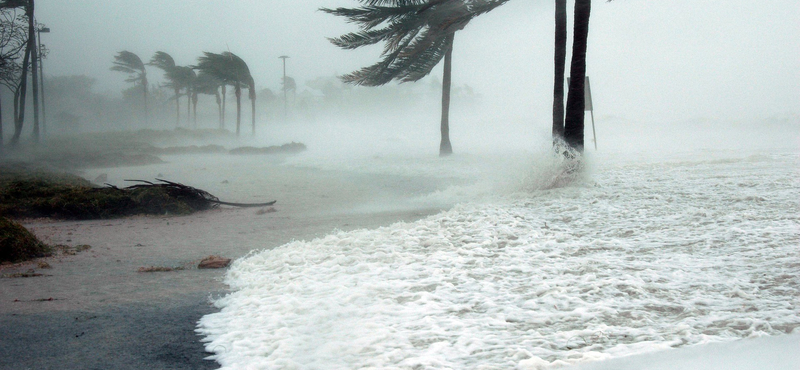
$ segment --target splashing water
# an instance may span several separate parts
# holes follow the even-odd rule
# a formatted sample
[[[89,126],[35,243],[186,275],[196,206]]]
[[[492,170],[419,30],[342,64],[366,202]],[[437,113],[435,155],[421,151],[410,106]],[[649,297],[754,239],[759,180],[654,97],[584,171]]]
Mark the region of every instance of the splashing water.
[[[378,229],[338,233],[312,241],[295,242],[236,261],[225,279],[234,292],[214,302],[221,311],[202,318],[197,332],[205,336],[206,348],[225,369],[258,368],[334,369],[372,368],[421,369],[539,369],[561,364],[611,358],[679,346],[796,332],[800,326],[800,257],[796,252],[800,241],[800,185],[796,171],[800,157],[793,153],[759,155],[733,159],[614,164],[592,169],[586,178],[563,179],[560,164],[548,162],[532,169],[529,176],[502,184],[506,194],[456,206],[450,210],[413,223],[400,223]]]

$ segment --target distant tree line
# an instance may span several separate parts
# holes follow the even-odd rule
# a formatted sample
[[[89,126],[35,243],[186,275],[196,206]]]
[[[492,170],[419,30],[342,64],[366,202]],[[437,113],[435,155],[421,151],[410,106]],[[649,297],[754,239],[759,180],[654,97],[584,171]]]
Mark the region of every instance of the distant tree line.
[[[180,125],[180,99],[185,96],[187,100],[187,124],[191,122],[196,127],[197,119],[196,108],[199,94],[215,95],[219,113],[219,127],[223,130],[225,122],[225,112],[226,86],[232,86],[236,97],[236,134],[240,135],[241,117],[241,100],[242,88],[246,87],[249,91],[248,95],[251,102],[252,133],[255,134],[256,100],[256,89],[254,80],[246,63],[238,56],[230,52],[217,53],[205,52],[198,59],[197,65],[191,66],[178,66],[169,54],[162,51],[157,51],[147,64],[161,69],[167,82],[164,86],[173,90],[174,94],[171,98],[176,103],[176,126]],[[143,100],[143,114],[146,121],[148,115],[147,96],[149,87],[147,77],[146,64],[135,54],[129,51],[121,51],[115,57],[111,70],[127,73],[129,77],[126,81],[133,83],[134,88],[141,89]]]

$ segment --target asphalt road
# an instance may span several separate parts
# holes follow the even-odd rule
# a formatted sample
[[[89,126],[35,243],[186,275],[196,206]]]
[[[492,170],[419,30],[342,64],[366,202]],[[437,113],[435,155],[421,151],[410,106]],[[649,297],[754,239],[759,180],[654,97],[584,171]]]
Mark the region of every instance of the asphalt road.
[[[0,314],[0,370],[27,370],[114,369],[118,370],[165,369],[216,369],[220,366],[215,361],[203,359],[208,355],[194,330],[197,322],[203,315],[213,312],[214,308],[208,304],[207,294],[199,294],[177,302],[167,301],[151,304],[138,304],[93,311],[57,311],[33,314]]]

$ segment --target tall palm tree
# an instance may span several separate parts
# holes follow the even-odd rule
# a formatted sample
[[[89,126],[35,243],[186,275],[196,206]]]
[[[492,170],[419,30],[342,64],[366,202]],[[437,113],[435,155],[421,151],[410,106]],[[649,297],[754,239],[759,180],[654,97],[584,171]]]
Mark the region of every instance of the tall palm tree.
[[[574,11],[574,30],[572,56],[569,88],[566,109],[564,136],[565,141],[572,147],[579,151],[583,152],[584,144],[585,92],[586,56],[590,15],[591,11],[591,0],[576,0]]]
[[[145,65],[137,55],[128,51],[120,51],[115,57],[114,66],[110,67],[112,71],[117,71],[129,74],[129,76],[126,82],[131,82],[142,86],[144,107],[145,120],[147,121],[148,113],[147,103],[148,83]]]
[[[242,85],[246,85],[250,90],[249,95],[252,107],[252,131],[255,135],[255,101],[256,97],[254,80],[246,63],[238,56],[229,52],[217,53],[204,52],[204,55],[198,58],[198,64],[195,68],[216,78],[226,84],[233,85],[237,103],[237,120],[236,129],[237,137],[240,133],[241,115],[241,91]]]
[[[440,156],[446,156],[452,153],[452,148],[449,138],[449,114],[452,54],[454,34],[465,27],[474,17],[492,10],[509,0],[435,0],[431,1],[395,0],[358,0],[363,6],[355,8],[320,9],[330,14],[345,17],[349,22],[357,24],[361,30],[329,40],[334,44],[344,49],[354,49],[364,46],[384,43],[384,49],[379,62],[341,77],[344,82],[363,86],[379,86],[394,80],[402,82],[414,82],[428,75],[441,60],[445,60],[443,75]]]
[[[567,31],[567,7],[566,0],[555,0],[555,32],[554,71],[553,120],[553,126],[552,133],[555,146],[564,138],[564,86],[566,59]]]
[[[164,75],[168,82],[165,86],[173,88],[175,94],[174,98],[176,102],[176,128],[180,123],[180,98],[179,100],[181,86],[178,81],[175,81],[172,77],[171,72],[176,68],[176,64],[173,58],[168,53],[161,51],[157,51],[148,64],[156,67],[162,70],[166,74]]]

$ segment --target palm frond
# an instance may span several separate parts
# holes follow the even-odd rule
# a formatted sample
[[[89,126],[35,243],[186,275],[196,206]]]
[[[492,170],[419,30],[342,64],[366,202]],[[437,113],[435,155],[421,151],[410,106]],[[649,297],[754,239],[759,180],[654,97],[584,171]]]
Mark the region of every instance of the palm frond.
[[[161,51],[157,51],[151,59],[148,64],[156,67],[166,72],[171,69],[176,67],[175,61],[168,53]]]
[[[145,72],[145,66],[141,59],[135,54],[131,52],[127,51],[120,51],[115,57],[115,61],[112,63],[117,67],[123,67],[135,70],[139,72]]]
[[[344,49],[354,49],[383,42],[384,46],[380,61],[370,66],[363,68],[340,77],[344,82],[358,85],[373,86],[382,85],[394,80],[406,82],[416,81],[428,75],[431,71],[444,57],[451,44],[448,40],[454,33],[465,28],[471,20],[508,2],[508,0],[358,0],[363,6],[355,8],[320,9],[325,12],[346,18],[348,22],[358,24],[360,31],[349,33],[329,40],[335,45]]]

